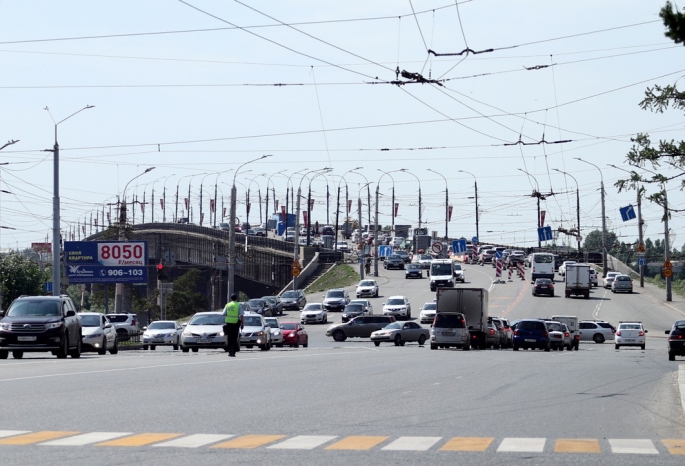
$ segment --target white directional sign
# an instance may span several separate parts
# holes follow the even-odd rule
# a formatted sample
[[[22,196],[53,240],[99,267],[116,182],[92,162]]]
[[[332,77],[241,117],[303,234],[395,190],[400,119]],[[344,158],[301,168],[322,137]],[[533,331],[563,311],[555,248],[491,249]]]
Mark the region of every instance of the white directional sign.
[[[461,239],[459,240],[454,240],[452,243],[452,250],[454,254],[458,254],[465,253],[467,249],[466,245],[466,241],[465,239]]]

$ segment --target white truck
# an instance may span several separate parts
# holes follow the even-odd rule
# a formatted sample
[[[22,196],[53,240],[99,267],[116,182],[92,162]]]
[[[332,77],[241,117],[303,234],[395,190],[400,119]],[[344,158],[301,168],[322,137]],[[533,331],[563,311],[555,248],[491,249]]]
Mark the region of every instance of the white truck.
[[[439,288],[437,291],[437,306],[436,315],[442,313],[460,313],[464,316],[469,333],[470,339],[470,347],[477,349],[485,349],[486,341],[486,335],[488,331],[488,290],[480,288]]]
[[[566,264],[565,277],[565,297],[568,298],[573,295],[579,295],[583,296],[587,299],[589,299],[591,286],[590,271],[590,266],[587,264]]]

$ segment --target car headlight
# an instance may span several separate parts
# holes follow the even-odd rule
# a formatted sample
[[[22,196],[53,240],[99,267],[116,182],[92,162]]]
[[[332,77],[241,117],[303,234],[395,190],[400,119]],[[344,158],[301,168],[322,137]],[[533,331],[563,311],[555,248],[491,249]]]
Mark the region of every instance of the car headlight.
[[[261,331],[257,333],[258,336],[262,336],[265,334],[263,333],[265,332]]]
[[[218,337],[222,337],[225,336],[223,330],[221,331],[217,334]]]
[[[0,330],[10,330],[10,323],[0,323]]]
[[[52,329],[59,328],[62,326],[62,322],[56,322],[54,323],[50,323],[46,324],[46,328],[48,329]]]
[[[186,330],[185,328],[182,334],[184,336],[191,336],[191,332],[190,329],[186,328]]]
[[[85,334],[84,338],[97,338],[102,336],[104,334],[100,333],[94,333],[96,334],[86,335]]]
[[[281,334],[280,330],[275,330],[274,333],[274,335],[279,335]]]

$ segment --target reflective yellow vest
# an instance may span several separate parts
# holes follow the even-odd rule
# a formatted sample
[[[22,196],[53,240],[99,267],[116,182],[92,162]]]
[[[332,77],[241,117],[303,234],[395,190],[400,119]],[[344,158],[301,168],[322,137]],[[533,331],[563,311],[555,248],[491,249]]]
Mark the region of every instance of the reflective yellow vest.
[[[225,307],[226,314],[225,318],[225,322],[234,324],[239,322],[239,313],[240,303],[233,301],[228,303]]]

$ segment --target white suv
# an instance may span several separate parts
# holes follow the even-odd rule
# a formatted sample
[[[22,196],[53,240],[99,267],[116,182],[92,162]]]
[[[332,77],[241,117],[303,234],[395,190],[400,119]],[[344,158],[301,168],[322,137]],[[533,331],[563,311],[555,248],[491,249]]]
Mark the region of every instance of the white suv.
[[[136,314],[126,313],[117,313],[115,314],[107,314],[106,316],[109,320],[116,331],[119,341],[128,341],[131,336],[136,336],[140,334],[140,329],[138,325],[138,320]]]
[[[564,261],[559,267],[558,272],[560,275],[565,276],[566,272],[566,269],[568,265],[576,264],[576,261]]]
[[[603,321],[588,320],[584,321],[580,321],[578,325],[580,336],[580,340],[585,341],[593,341],[598,344],[604,343],[607,340],[613,340],[616,330],[610,323]]]
[[[392,296],[388,298],[383,307],[383,315],[389,315],[393,316],[399,321],[402,317],[405,321],[411,319],[411,305],[409,301],[406,297],[402,296]]]
[[[640,346],[642,350],[645,350],[645,334],[648,332],[644,328],[641,321],[637,321],[633,322],[629,321],[619,321],[619,325],[615,335],[615,349],[618,349],[622,346]]]

